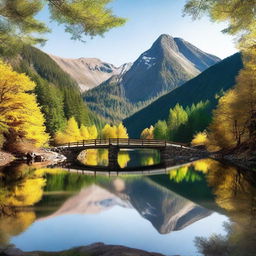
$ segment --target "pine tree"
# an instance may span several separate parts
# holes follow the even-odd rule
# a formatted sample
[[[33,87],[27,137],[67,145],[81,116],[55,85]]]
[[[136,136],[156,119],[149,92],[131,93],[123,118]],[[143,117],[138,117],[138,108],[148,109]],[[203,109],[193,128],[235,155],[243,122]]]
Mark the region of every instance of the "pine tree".
[[[181,125],[186,123],[188,119],[188,115],[186,111],[185,111],[183,107],[178,104],[172,109],[170,109],[170,111],[168,121],[169,135],[169,139],[172,140],[175,138],[175,134],[177,130],[180,126]]]
[[[157,139],[167,139],[168,135],[168,129],[166,121],[162,121],[160,120],[155,124],[153,134],[154,134],[154,138]]]

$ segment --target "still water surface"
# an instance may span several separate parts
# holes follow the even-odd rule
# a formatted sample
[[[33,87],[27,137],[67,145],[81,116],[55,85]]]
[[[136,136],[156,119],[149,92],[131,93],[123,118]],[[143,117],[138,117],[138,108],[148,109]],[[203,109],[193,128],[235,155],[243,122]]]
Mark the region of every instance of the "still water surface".
[[[256,198],[255,173],[242,171],[232,166],[226,165],[210,159],[200,160],[164,174],[151,176],[143,175],[130,175],[114,177],[100,176],[88,176],[35,165],[17,164],[2,169],[0,196],[1,204],[19,207],[19,211],[9,216],[3,215],[0,219],[0,246],[11,244],[25,251],[41,250],[46,251],[58,251],[91,244],[97,242],[102,242],[107,244],[122,245],[169,255],[195,256],[200,254],[195,243],[195,237],[208,238],[216,234],[208,243],[204,243],[204,247],[221,247],[222,252],[225,250],[237,252],[229,255],[255,255],[256,205]],[[157,152],[139,152],[124,151],[119,161],[120,166],[127,166],[129,162],[135,164],[148,165],[158,163],[159,159]]]

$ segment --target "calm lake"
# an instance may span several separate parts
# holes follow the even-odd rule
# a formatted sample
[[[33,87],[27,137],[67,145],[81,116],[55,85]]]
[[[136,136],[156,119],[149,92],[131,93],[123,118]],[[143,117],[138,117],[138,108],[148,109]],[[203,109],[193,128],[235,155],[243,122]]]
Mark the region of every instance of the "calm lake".
[[[24,251],[58,251],[99,242],[116,245],[122,245],[143,250],[157,252],[167,255],[195,256],[200,254],[196,245],[202,244],[203,239],[196,241],[196,237],[207,238],[212,237],[211,241],[202,245],[217,249],[234,251],[240,256],[255,255],[256,243],[256,174],[252,172],[246,172],[225,164],[209,159],[203,159],[157,175],[150,175],[145,173],[137,174],[112,176],[104,175],[89,175],[69,172],[60,168],[46,168],[38,164],[29,165],[22,163],[17,163],[1,169],[0,203],[17,207],[16,211],[7,215],[2,215],[0,219],[0,246],[5,246],[11,244]],[[159,163],[159,154],[154,151],[123,151],[119,154],[118,161],[121,168],[142,165],[153,165]],[[99,164],[103,166],[107,164],[107,153],[102,151],[88,153],[84,163],[94,165]]]

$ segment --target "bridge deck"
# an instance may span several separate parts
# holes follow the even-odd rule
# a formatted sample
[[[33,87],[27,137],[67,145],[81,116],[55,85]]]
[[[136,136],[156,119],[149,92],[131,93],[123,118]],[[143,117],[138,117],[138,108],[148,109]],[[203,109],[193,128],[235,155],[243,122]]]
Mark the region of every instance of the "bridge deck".
[[[117,146],[121,148],[161,148],[169,146],[182,147],[187,147],[187,144],[182,143],[178,143],[165,140],[137,139],[124,139],[118,138],[116,139],[96,139],[86,140],[75,142],[68,143],[59,145],[58,147],[65,148],[71,148],[75,147],[84,148],[108,148],[111,146]]]

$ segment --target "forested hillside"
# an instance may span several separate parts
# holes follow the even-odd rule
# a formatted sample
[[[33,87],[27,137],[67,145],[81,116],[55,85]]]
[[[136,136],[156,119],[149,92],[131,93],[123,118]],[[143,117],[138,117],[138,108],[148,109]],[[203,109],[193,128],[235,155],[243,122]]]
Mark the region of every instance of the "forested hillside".
[[[66,120],[74,116],[79,125],[83,124],[86,125],[90,125],[96,122],[98,126],[100,123],[98,119],[89,111],[81,96],[77,83],[54,62],[48,55],[36,48],[29,46],[24,46],[23,49],[18,58],[16,57],[8,60],[18,72],[26,73],[36,84],[35,93],[36,93],[38,102],[45,116],[47,132],[53,135],[55,132],[64,128],[66,124]]]
[[[211,67],[193,79],[189,81],[180,87],[163,96],[145,108],[141,110],[125,120],[123,124],[127,127],[130,137],[139,137],[143,129],[155,124],[159,120],[167,120],[170,108],[172,108],[178,103],[185,108],[188,106],[199,103],[200,101],[204,102],[209,101],[210,106],[211,106],[209,114],[211,114],[211,110],[217,105],[218,97],[222,96],[225,91],[235,85],[235,78],[243,66],[240,52],[227,58]]]
[[[84,94],[84,98],[90,109],[95,114],[100,116],[111,123],[117,123],[121,121],[130,115],[134,113],[140,109],[148,105],[148,104],[154,100],[149,100],[145,102],[131,103],[124,95],[124,89],[119,83],[120,76],[114,76],[103,83],[99,86],[88,91]]]

